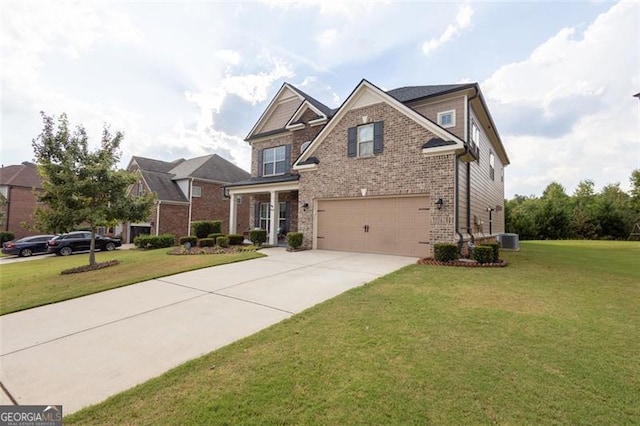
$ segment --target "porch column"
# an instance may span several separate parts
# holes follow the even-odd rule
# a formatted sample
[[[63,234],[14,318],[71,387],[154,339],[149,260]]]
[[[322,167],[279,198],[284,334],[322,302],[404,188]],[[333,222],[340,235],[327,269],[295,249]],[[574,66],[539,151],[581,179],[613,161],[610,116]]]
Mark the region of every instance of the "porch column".
[[[230,208],[229,210],[230,214],[229,221],[229,234],[233,234],[237,233],[237,208],[236,195],[230,192]]]
[[[277,192],[272,190],[270,193],[270,227],[268,240],[269,244],[273,245],[277,245],[278,241],[277,240],[278,220],[279,216],[279,208],[278,197]]]

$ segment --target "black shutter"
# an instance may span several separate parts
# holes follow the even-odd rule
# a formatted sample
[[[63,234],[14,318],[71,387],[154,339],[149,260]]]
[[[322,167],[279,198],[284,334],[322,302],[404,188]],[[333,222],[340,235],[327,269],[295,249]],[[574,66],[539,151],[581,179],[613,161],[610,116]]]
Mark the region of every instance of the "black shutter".
[[[258,177],[262,177],[263,173],[263,151],[262,149],[258,151],[257,170],[257,175]]]
[[[357,153],[357,129],[356,127],[352,127],[348,129],[348,133],[347,156],[349,157],[356,157]]]
[[[374,123],[374,149],[373,147],[374,154],[378,154],[382,153],[383,149],[383,121],[379,121]]]
[[[291,170],[291,145],[285,145],[285,168],[284,173],[289,173]]]

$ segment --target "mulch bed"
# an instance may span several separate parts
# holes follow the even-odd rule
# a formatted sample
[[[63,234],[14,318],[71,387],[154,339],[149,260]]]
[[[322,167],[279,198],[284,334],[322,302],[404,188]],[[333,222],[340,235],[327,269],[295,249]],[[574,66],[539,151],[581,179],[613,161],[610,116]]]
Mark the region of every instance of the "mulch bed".
[[[498,262],[490,263],[480,263],[476,261],[472,260],[460,260],[448,262],[444,262],[438,261],[432,258],[420,258],[417,263],[419,264],[439,266],[469,267],[504,267],[509,264],[504,260],[499,260]]]
[[[216,254],[231,254],[235,253],[255,251],[255,247],[233,246],[226,248],[222,248],[218,246],[210,247],[192,247],[187,250],[184,246],[180,246],[172,249],[167,253],[170,255],[193,255]]]
[[[70,274],[86,272],[90,271],[97,270],[120,264],[120,260],[112,260],[105,262],[97,263],[93,265],[85,265],[61,271],[61,274]]]

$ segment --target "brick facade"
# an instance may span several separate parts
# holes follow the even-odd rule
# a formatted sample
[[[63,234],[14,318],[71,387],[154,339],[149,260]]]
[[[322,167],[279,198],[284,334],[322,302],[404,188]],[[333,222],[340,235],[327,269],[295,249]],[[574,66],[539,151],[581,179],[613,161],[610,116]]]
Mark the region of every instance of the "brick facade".
[[[229,230],[230,199],[223,197],[223,185],[218,183],[208,182],[195,179],[192,184],[201,188],[201,197],[192,197],[191,221],[208,220],[222,220],[222,232],[226,234]],[[245,197],[237,206],[237,232],[241,233],[249,230],[249,205],[248,201],[249,197]]]
[[[432,209],[431,221],[432,227],[432,241],[454,241],[454,204],[455,154],[426,157],[422,152],[422,145],[434,135],[411,119],[385,103],[380,103],[348,111],[325,138],[313,154],[321,161],[317,170],[301,172],[299,192],[300,205],[325,198],[362,197],[361,189],[367,189],[367,197],[415,194],[431,195],[432,199],[443,198],[445,204],[441,210]],[[362,116],[368,116],[371,122],[384,121],[384,148],[381,154],[365,158],[347,157],[347,129],[362,123]],[[299,231],[304,233],[304,245],[308,248],[312,247],[313,225],[313,212],[311,208],[306,212],[299,206]]]
[[[37,204],[36,197],[33,192],[32,188],[21,187],[17,186],[11,186],[8,191],[7,203],[2,208],[4,220],[3,230],[13,232],[16,239],[22,238],[28,236],[41,234],[43,233],[32,228],[35,224],[33,214]],[[27,226],[22,226],[23,221]]]
[[[180,237],[188,235],[188,227],[189,205],[179,205],[162,203],[160,206],[159,222],[154,225],[158,228],[158,233],[161,234],[169,233],[175,236],[177,242]]]

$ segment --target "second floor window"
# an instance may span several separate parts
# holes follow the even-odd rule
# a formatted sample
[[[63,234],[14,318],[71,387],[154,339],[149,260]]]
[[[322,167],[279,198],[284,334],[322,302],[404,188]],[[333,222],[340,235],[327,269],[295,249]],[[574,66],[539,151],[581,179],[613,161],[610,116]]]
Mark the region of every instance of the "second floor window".
[[[265,176],[282,174],[285,173],[286,167],[286,153],[285,146],[281,146],[273,148],[265,149],[263,153],[262,175]]]

